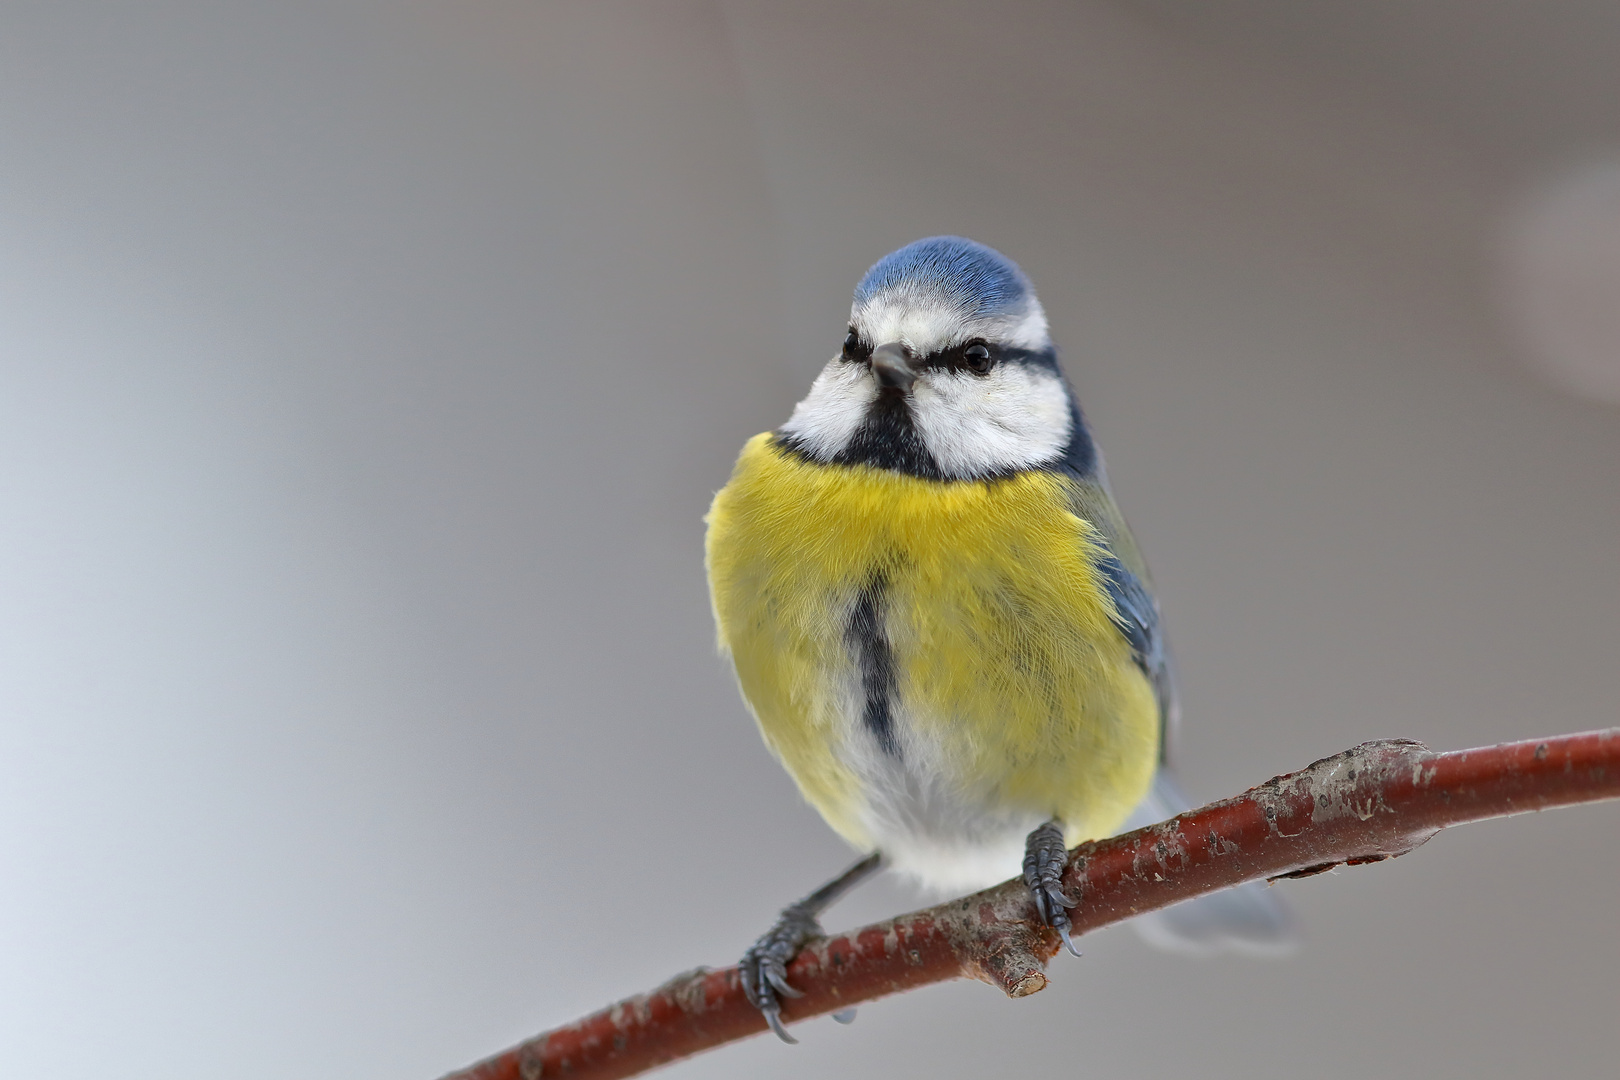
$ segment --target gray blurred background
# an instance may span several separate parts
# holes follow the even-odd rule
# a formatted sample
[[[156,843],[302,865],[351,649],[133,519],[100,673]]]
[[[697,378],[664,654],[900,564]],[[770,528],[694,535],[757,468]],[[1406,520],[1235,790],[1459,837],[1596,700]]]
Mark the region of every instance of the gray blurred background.
[[[1180,755],[1194,797],[1215,798],[1371,737],[1407,736],[1447,748],[1620,723],[1620,7],[1597,2],[711,3],[9,3],[0,6],[0,1074],[17,1077],[430,1078],[695,965],[729,963],[785,904],[849,859],[764,750],[715,651],[701,564],[702,514],[746,436],[778,424],[841,339],[852,284],[884,252],[925,234],[959,232],[1001,248],[1033,276],[1157,577],[1181,663],[1188,717]],[[1611,1075],[1620,1000],[1620,805],[1466,827],[1399,861],[1281,886],[1304,914],[1306,947],[1285,963],[1163,957],[1119,929],[1093,936],[1047,992],[1018,1003],[964,982],[865,1007],[853,1028],[807,1024],[795,1050],[761,1038],[670,1069],[669,1076],[1517,1077]],[[914,907],[917,899],[885,881],[833,911],[834,929]]]

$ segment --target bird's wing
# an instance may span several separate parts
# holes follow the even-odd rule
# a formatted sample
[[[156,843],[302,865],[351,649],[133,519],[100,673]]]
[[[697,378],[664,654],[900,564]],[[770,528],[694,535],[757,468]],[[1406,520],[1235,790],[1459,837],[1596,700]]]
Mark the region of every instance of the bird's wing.
[[[1124,828],[1130,829],[1160,822],[1192,807],[1179,790],[1169,765],[1169,743],[1180,716],[1169,656],[1158,608],[1141,554],[1105,483],[1096,477],[1075,480],[1075,512],[1096,527],[1109,549],[1096,563],[1116,609],[1116,622],[1132,648],[1136,660],[1153,685],[1161,713],[1160,767],[1150,793]],[[1258,882],[1187,901],[1132,920],[1140,934],[1158,948],[1201,954],[1229,951],[1256,956],[1286,956],[1297,945],[1298,925],[1288,906]]]
[[[1140,551],[1104,480],[1090,476],[1074,479],[1075,512],[1099,531],[1107,548],[1096,564],[1115,608],[1115,622],[1130,645],[1136,661],[1153,686],[1161,716],[1160,762],[1167,760],[1170,740],[1179,722],[1179,708],[1174,683],[1171,660],[1162,627],[1158,605]]]

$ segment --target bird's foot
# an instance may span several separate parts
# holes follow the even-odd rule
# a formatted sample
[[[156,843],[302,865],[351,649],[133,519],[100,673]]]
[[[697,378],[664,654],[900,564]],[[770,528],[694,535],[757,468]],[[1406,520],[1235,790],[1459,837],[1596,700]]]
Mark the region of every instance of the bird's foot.
[[[785,977],[786,967],[806,942],[823,935],[814,913],[800,903],[785,908],[776,924],[746,951],[739,965],[743,990],[749,1001],[761,1011],[773,1031],[785,1042],[793,1044],[798,1041],[787,1032],[780,1019],[781,1003],[780,996],[799,997],[802,993],[788,984]]]
[[[739,966],[742,988],[748,1000],[761,1011],[771,1028],[784,1041],[791,1044],[798,1042],[785,1029],[781,1020],[781,996],[798,997],[802,994],[785,981],[786,967],[807,942],[823,935],[817,916],[856,884],[877,872],[883,865],[881,854],[875,852],[865,857],[800,901],[784,909],[776,924],[745,953]],[[854,1007],[832,1014],[841,1023],[851,1023],[854,1018]]]
[[[1024,880],[1040,917],[1045,924],[1057,930],[1067,950],[1077,957],[1081,955],[1072,942],[1071,935],[1072,926],[1067,910],[1078,905],[1078,900],[1072,899],[1062,891],[1062,876],[1067,864],[1068,852],[1064,843],[1062,826],[1053,820],[1032,831],[1026,842],[1026,853],[1023,865]]]

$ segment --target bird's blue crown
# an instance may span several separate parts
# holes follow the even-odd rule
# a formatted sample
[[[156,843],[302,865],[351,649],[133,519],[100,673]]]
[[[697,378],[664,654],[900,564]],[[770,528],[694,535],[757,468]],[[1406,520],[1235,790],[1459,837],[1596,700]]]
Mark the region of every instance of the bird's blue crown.
[[[939,236],[918,240],[885,256],[871,267],[855,289],[854,302],[858,308],[886,294],[907,294],[941,300],[957,313],[966,318],[993,318],[1018,315],[1026,308],[1034,290],[1018,266],[992,248],[961,237]]]

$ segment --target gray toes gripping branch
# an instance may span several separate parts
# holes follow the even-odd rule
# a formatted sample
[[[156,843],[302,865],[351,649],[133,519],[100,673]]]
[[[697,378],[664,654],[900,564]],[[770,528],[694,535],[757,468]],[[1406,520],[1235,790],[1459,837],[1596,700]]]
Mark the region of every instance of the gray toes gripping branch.
[[[1064,843],[1063,828],[1057,821],[1051,821],[1032,831],[1026,842],[1026,853],[1023,865],[1023,876],[1039,914],[1044,922],[1058,931],[1067,950],[1076,957],[1081,955],[1071,940],[1071,924],[1067,910],[1078,905],[1078,900],[1070,898],[1062,891],[1061,880],[1067,861],[1068,853]]]
[[[750,1002],[763,1013],[772,1030],[786,1043],[798,1042],[783,1027],[780,1017],[781,1002],[778,996],[799,997],[801,993],[786,982],[786,966],[808,940],[821,936],[822,931],[815,915],[801,903],[785,908],[775,926],[746,951],[740,963],[740,973],[743,989]]]
[[[776,924],[747,950],[739,964],[742,987],[749,1001],[761,1011],[771,1028],[783,1041],[791,1044],[798,1042],[786,1031],[781,1019],[781,996],[798,997],[802,994],[786,981],[786,967],[807,942],[823,935],[817,916],[849,889],[882,867],[881,855],[874,852],[802,900],[784,909]],[[835,1014],[833,1019],[846,1024],[854,1020],[854,1009],[848,1009]]]

